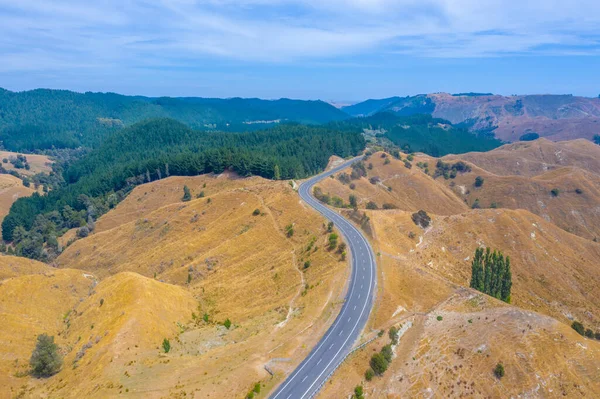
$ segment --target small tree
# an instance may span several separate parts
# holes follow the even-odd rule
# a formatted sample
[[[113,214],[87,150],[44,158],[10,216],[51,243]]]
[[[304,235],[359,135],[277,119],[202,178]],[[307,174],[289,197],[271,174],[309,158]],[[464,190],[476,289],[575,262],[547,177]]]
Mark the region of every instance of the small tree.
[[[370,365],[376,375],[382,375],[387,369],[389,364],[383,354],[379,353],[374,353],[370,361]]]
[[[58,346],[54,342],[54,337],[46,334],[42,334],[37,337],[36,346],[30,359],[31,373],[37,377],[49,377],[59,372],[63,362],[58,350]]]
[[[554,197],[558,197],[560,193],[560,190],[557,188],[553,188],[551,191],[551,195]]]
[[[258,208],[254,210],[252,214],[253,216],[257,216],[260,215],[260,211]]]
[[[356,209],[358,205],[357,204],[357,199],[355,195],[351,194],[349,197],[349,202],[351,207],[355,209]]]
[[[365,378],[367,381],[371,381],[375,374],[373,370],[373,369],[370,368],[366,370],[365,374]]]
[[[592,330],[588,328],[588,329],[585,330],[585,336],[588,338],[594,338],[594,334],[593,330]]]
[[[372,201],[370,201],[366,204],[366,208],[371,210],[375,210],[379,208],[378,207],[376,203]]]
[[[386,345],[381,349],[381,353],[388,363],[390,363],[392,360],[393,356],[393,352],[390,344],[387,345]]]
[[[363,388],[361,385],[357,385],[354,390],[354,395],[353,393],[352,399],[364,399],[364,395]]]
[[[186,185],[185,184],[183,188],[184,194],[182,198],[182,201],[186,202],[191,200],[191,192],[188,186]]]
[[[475,187],[481,187],[484,183],[484,178],[480,176],[477,176],[475,179],[475,184],[474,182]]]
[[[583,336],[585,333],[585,329],[582,323],[578,321],[574,321],[571,326],[573,329],[581,335]]]
[[[498,363],[494,369],[494,375],[499,379],[500,379],[505,375],[505,371],[504,366],[500,363]]]
[[[399,338],[399,334],[398,330],[395,326],[391,326],[388,333],[389,335],[389,337],[393,345],[397,345]]]
[[[230,329],[232,323],[231,322],[229,318],[228,318],[224,321],[223,325],[228,329]]]
[[[164,338],[162,345],[162,347],[165,353],[167,353],[169,352],[171,347],[170,345],[170,341],[166,338]]]

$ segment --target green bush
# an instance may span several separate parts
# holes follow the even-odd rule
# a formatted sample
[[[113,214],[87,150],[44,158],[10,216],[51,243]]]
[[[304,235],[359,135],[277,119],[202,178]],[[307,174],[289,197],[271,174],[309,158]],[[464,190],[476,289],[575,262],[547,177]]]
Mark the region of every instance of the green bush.
[[[191,193],[189,187],[186,185],[185,184],[183,188],[184,194],[182,198],[182,201],[186,202],[191,200]]]
[[[390,344],[387,345],[386,345],[381,349],[381,353],[388,363],[390,363],[392,360],[393,356],[393,352]]]
[[[382,375],[387,369],[389,365],[389,363],[386,359],[383,354],[379,353],[374,353],[370,361],[370,365],[376,375]]]
[[[258,208],[254,210],[252,214],[253,216],[257,216],[261,214],[259,213],[261,213],[259,209]]]
[[[167,353],[169,352],[171,347],[170,345],[170,341],[166,338],[164,338],[162,345],[164,352]]]
[[[585,329],[582,323],[578,322],[579,321],[574,321],[571,326],[573,329],[581,335],[583,336],[585,333]]]
[[[551,195],[554,197],[558,197],[560,193],[560,190],[557,188],[553,188],[551,191]]]
[[[475,179],[475,184],[474,182],[475,187],[481,187],[484,183],[484,178],[480,176],[477,176]]]
[[[373,370],[374,369],[368,368],[365,373],[365,377],[366,381],[371,381],[375,374]]]
[[[390,340],[391,340],[392,344],[396,345],[398,343],[399,337],[398,329],[394,326],[392,326],[391,328],[390,326],[389,332],[388,332]]]
[[[229,318],[228,318],[224,321],[223,325],[228,329],[230,329],[232,323],[231,322]]]
[[[54,342],[54,337],[46,334],[42,334],[37,337],[36,346],[32,353],[30,360],[31,374],[37,377],[48,377],[53,375],[60,371],[63,362],[61,356],[58,351],[58,347]]]
[[[500,363],[498,363],[494,369],[494,375],[498,378],[500,379],[501,378],[505,375],[505,371],[504,366]]]

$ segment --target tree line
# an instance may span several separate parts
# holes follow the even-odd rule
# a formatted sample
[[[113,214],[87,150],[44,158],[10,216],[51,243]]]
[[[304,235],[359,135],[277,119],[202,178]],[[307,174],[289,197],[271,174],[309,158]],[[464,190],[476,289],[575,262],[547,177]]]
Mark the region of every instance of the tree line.
[[[56,238],[68,228],[90,226],[91,222],[117,204],[137,185],[173,175],[189,176],[207,173],[220,173],[226,170],[232,170],[243,176],[257,175],[270,179],[302,178],[317,173],[325,168],[331,155],[346,157],[358,154],[366,146],[363,137],[358,133],[345,133],[322,127],[314,127],[295,124],[283,124],[270,130],[241,133],[220,133],[196,131],[173,119],[157,119],[141,122],[110,135],[101,146],[79,160],[67,165],[62,173],[64,184],[45,195],[34,193],[31,197],[21,198],[14,203],[2,224],[2,236],[5,241],[21,240],[17,243],[17,254],[38,259],[45,259],[44,244],[54,244]],[[13,233],[20,227],[18,237]]]

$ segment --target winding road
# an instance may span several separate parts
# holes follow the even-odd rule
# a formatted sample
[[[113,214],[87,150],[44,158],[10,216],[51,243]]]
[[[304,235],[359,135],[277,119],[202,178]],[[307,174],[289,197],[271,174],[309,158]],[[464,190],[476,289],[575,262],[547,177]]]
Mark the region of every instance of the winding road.
[[[331,221],[343,237],[348,246],[351,256],[351,275],[344,303],[340,312],[332,325],[310,353],[277,389],[271,394],[271,399],[305,399],[314,397],[323,385],[350,352],[366,324],[372,309],[376,287],[376,262],[371,246],[361,232],[351,223],[335,211],[324,205],[314,198],[312,194],[312,188],[318,182],[347,167],[362,157],[358,157],[346,162],[332,169],[314,177],[301,184],[298,191],[302,199],[309,205]]]

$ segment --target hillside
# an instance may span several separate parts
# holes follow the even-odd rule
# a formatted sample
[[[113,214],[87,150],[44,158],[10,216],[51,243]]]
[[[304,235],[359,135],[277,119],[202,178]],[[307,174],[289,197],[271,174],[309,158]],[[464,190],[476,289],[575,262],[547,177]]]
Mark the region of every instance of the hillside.
[[[0,138],[7,149],[18,151],[30,151],[42,149],[85,146],[96,147],[108,133],[149,118],[173,118],[195,129],[210,130],[254,130],[285,121],[317,124],[347,118],[345,113],[322,101],[305,101],[285,99],[276,100],[244,99],[239,98],[225,99],[197,98],[151,98],[139,96],[126,96],[113,93],[79,93],[63,90],[40,89],[15,93],[0,88]]]
[[[437,159],[418,153],[410,164],[411,168],[406,168],[407,154],[401,154],[402,161],[388,155],[384,159],[381,152],[373,154],[364,165],[371,165],[366,177],[352,181],[355,187],[351,190],[349,182],[344,183],[338,178],[321,184],[322,191],[341,198],[347,205],[350,195],[356,195],[359,208],[364,209],[370,201],[380,208],[386,206],[414,212],[420,209],[441,215],[459,214],[472,207],[491,208],[525,209],[553,223],[564,230],[588,239],[600,239],[600,209],[600,175],[596,173],[600,147],[586,141],[566,142],[555,143],[542,139],[532,142],[508,145],[486,153],[472,153],[442,157],[442,161],[449,165],[462,161],[469,171],[455,173],[455,177],[444,178],[436,165]],[[483,186],[475,187],[475,181],[477,176],[483,177]],[[350,167],[345,173],[351,175]],[[516,170],[521,175],[512,175]]]
[[[78,297],[74,302],[64,301],[62,308],[50,301],[48,316],[56,323],[44,325],[65,351],[65,366],[57,376],[42,381],[26,377],[8,379],[13,393],[27,396],[102,397],[126,394],[136,397],[179,397],[188,396],[242,397],[259,381],[266,392],[283,378],[283,371],[298,363],[332,321],[340,306],[347,268],[339,255],[325,250],[327,238],[323,219],[300,203],[288,182],[273,182],[256,177],[243,179],[229,173],[191,177],[172,177],[136,187],[128,197],[98,221],[95,233],[71,244],[57,260],[59,269],[48,268],[54,273],[73,273],[97,281],[93,289],[81,293],[62,283],[53,289]],[[10,334],[24,349],[12,357],[20,359],[16,369],[14,359],[4,365],[7,376],[22,370],[35,341],[35,334]],[[182,203],[183,184],[192,191],[192,201]],[[160,347],[164,338],[170,339],[171,351],[165,355]],[[266,364],[276,371],[274,379],[264,370]],[[30,310],[17,308],[22,317],[29,318]],[[293,225],[294,234],[287,237],[288,225]],[[228,318],[233,324],[228,328],[223,325]],[[62,319],[68,309],[72,309],[67,318]],[[280,363],[274,359],[290,359]]]
[[[390,111],[400,115],[408,115],[424,113],[447,120],[454,124],[463,123],[474,131],[492,131],[499,140],[512,142],[518,141],[523,134],[536,133],[540,136],[555,141],[583,138],[591,140],[598,131],[600,120],[600,98],[590,98],[567,95],[526,95],[506,96],[481,94],[477,95],[465,93],[458,95],[441,93],[409,97],[396,97],[380,100],[370,100],[341,109],[353,116],[368,116],[379,112]]]
[[[31,187],[25,187],[22,180],[14,176],[5,174],[0,174],[0,221],[2,221],[9,212],[10,208],[15,201],[19,198],[30,196],[35,190]]]
[[[374,338],[373,342],[349,357],[318,396],[324,398],[350,394],[356,385],[363,385],[366,397],[500,397],[506,395],[528,397],[596,397],[600,392],[597,370],[600,366],[600,342],[581,337],[569,325],[577,319],[594,330],[600,330],[598,261],[600,254],[600,243],[572,234],[524,209],[467,209],[458,188],[461,179],[474,180],[475,174],[484,172],[473,164],[471,172],[459,173],[454,179],[432,178],[415,164],[428,161],[431,174],[436,163],[429,157],[417,155],[410,170],[403,165],[407,155],[401,154],[403,161],[376,153],[365,162],[367,175],[351,181],[355,189],[339,180],[339,175],[320,184],[322,190],[347,201],[350,194],[357,196],[359,215],[364,213],[368,218],[362,229],[371,236],[380,264],[380,285],[375,312],[371,317],[372,329],[363,333],[363,341]],[[469,288],[472,254],[479,246],[488,246],[510,256],[513,286],[510,306]],[[371,356],[390,341],[386,334],[377,339],[376,331],[394,325],[401,329],[400,344],[394,348],[395,356],[385,374],[369,382],[363,377]],[[527,202],[527,195],[520,187],[550,178],[553,173],[575,170],[582,175],[570,175],[568,181],[581,183],[584,176],[595,178],[595,174],[573,166],[562,166],[534,177],[501,176],[515,191],[511,194],[521,202]],[[425,209],[432,218],[431,226],[425,229],[415,225],[411,216],[416,209]],[[400,209],[364,210],[369,201],[392,204]],[[575,199],[566,197],[555,208],[556,215],[577,204]],[[501,380],[494,376],[493,369],[499,363],[503,364],[507,374]],[[483,163],[486,155],[494,156],[493,152],[477,155]],[[368,181],[374,176],[381,178],[374,185]],[[482,191],[486,186],[491,176],[486,176]],[[571,226],[578,227],[578,220],[569,222]],[[574,143],[557,143],[568,147]],[[345,210],[351,217],[355,211]],[[495,180],[489,186],[499,185]]]

